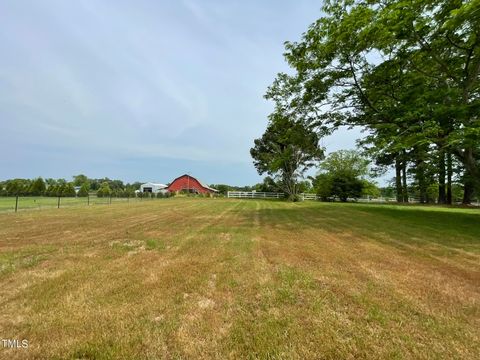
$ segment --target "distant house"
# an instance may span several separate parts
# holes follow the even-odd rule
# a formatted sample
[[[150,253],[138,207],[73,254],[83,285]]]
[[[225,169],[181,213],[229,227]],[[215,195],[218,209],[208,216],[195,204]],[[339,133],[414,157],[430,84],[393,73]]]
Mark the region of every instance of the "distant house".
[[[219,191],[212,188],[201,182],[197,179],[187,174],[185,174],[173,180],[170,184],[167,189],[170,192],[176,192],[183,191],[191,193],[216,193]]]
[[[147,193],[153,193],[155,194],[162,191],[163,190],[164,192],[167,187],[168,186],[164,184],[147,182],[148,183],[142,184],[140,187],[140,191],[138,192]]]

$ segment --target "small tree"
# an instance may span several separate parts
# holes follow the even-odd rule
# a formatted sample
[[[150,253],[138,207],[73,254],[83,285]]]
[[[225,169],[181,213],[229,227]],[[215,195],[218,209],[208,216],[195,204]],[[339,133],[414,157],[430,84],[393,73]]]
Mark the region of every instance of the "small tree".
[[[77,194],[78,197],[87,197],[89,193],[89,184],[87,183],[83,183],[80,188]]]
[[[347,201],[348,198],[358,198],[362,196],[362,192],[367,184],[370,189],[372,184],[365,179],[368,173],[368,160],[362,156],[357,151],[351,150],[342,150],[331,153],[320,165],[321,172],[313,182],[319,196],[324,200],[326,200],[331,197],[337,197],[342,201]]]
[[[346,202],[348,198],[352,198],[356,199],[361,197],[363,186],[362,180],[356,178],[350,175],[345,176],[333,175],[331,178],[331,188],[332,194],[330,195],[337,196],[342,202]]]
[[[59,196],[66,197],[72,197],[76,196],[76,194],[73,183],[66,183],[61,186]]]
[[[319,196],[325,201],[335,197],[339,198],[342,202],[346,202],[350,198],[357,198],[361,197],[364,184],[364,181],[355,177],[350,174],[338,175],[340,174],[319,174],[315,181],[315,187]]]
[[[332,184],[331,177],[330,175],[325,173],[321,173],[313,180],[313,184],[314,188],[315,189],[318,196],[324,201],[328,201],[329,199],[332,195]]]
[[[9,196],[24,195],[28,194],[28,191],[30,186],[30,182],[29,180],[21,179],[15,179],[11,180],[8,180],[5,187],[6,191]]]
[[[125,195],[127,198],[131,198],[135,197],[135,190],[132,188],[127,188],[125,191]]]
[[[112,192],[108,182],[104,181],[106,182],[103,182],[97,192],[97,196],[100,197],[106,197],[110,196]]]
[[[49,197],[57,196],[58,194],[58,186],[55,184],[51,184],[50,186],[49,184],[45,193],[46,196],[51,196]]]
[[[35,196],[39,196],[44,194],[46,190],[46,185],[44,181],[41,177],[39,177],[33,181],[30,187],[29,192],[30,194]]]
[[[225,184],[212,184],[208,186],[218,190],[220,195],[221,194],[226,195],[229,190],[230,190],[230,186]]]
[[[263,183],[259,183],[254,186],[255,191],[264,192],[277,192],[282,191],[275,181],[274,179],[269,176],[267,176],[263,179]]]
[[[319,137],[312,127],[308,127],[299,121],[295,121],[277,111],[270,115],[270,122],[265,132],[262,137],[254,141],[255,145],[250,151],[255,167],[260,175],[266,173],[274,177],[278,185],[288,196],[289,200],[296,200],[299,180],[301,180],[306,170],[312,166],[323,157],[323,150],[319,145]]]

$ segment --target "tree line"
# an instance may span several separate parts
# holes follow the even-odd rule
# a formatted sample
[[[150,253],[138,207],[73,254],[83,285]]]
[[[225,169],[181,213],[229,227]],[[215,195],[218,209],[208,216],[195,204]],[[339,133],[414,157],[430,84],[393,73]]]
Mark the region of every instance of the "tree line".
[[[295,193],[294,185],[310,167],[317,166],[323,157],[323,149],[318,144],[321,137],[331,134],[340,127],[360,127],[366,135],[357,145],[379,175],[393,168],[395,175],[394,184],[397,201],[406,202],[413,191],[418,195],[420,202],[434,202],[451,204],[460,185],[463,204],[469,204],[480,191],[480,8],[478,0],[464,1],[449,0],[435,1],[413,0],[358,1],[352,0],[327,0],[322,8],[324,15],[308,27],[299,42],[285,42],[285,59],[293,70],[291,74],[280,73],[264,95],[275,103],[275,110],[269,117],[269,124],[263,136],[256,140],[251,152],[257,171],[275,176],[287,192]],[[342,181],[352,181],[344,177]]]
[[[94,179],[81,174],[73,177],[72,181],[68,181],[64,179],[43,178],[39,177],[35,179],[11,179],[0,182],[0,196],[53,196],[70,197],[74,196],[85,197],[94,192],[98,197],[106,197],[110,196],[117,197],[135,197],[135,191],[139,189],[141,184],[140,182],[126,183],[120,180],[112,180],[108,178]]]
[[[146,193],[136,193],[140,188],[142,182],[125,183],[120,180],[112,180],[108,178],[89,178],[85,175],[81,174],[72,177],[72,181],[68,181],[64,179],[54,179],[50,178],[44,179],[40,177],[33,179],[11,179],[0,182],[0,196],[55,196],[69,197],[73,196],[86,197],[89,193],[101,197],[106,197],[110,196],[117,197],[152,197],[152,194]],[[254,191],[277,192],[281,190],[273,180],[272,178],[266,177],[263,182],[254,185],[236,186],[225,184],[211,184],[209,186],[218,190],[220,194],[226,195],[228,191]],[[310,191],[312,187],[309,181],[304,181],[300,188],[305,192]]]

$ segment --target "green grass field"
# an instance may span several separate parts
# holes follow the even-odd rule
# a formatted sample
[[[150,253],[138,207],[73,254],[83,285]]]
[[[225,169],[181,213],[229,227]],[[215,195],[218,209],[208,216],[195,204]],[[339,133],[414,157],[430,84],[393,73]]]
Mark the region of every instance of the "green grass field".
[[[161,200],[88,207],[84,206],[0,214],[0,333],[2,338],[29,340],[29,349],[0,349],[0,359],[237,359],[241,358],[280,359],[391,359],[480,359],[480,211],[476,209],[454,209],[431,207],[307,202],[299,203],[259,200],[173,198]]]

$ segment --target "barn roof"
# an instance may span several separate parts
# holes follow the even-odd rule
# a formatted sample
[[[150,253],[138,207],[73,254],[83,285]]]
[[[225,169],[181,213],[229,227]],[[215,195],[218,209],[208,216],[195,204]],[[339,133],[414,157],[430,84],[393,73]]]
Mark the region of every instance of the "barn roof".
[[[170,184],[174,183],[176,180],[181,178],[185,176],[189,177],[190,178],[195,179],[202,187],[215,192],[218,192],[218,190],[210,187],[198,179],[192,176],[187,174],[184,174],[174,179]]]
[[[144,185],[151,186],[155,186],[162,187],[166,188],[167,186],[167,185],[159,183],[148,182],[141,185],[142,186],[146,186]]]

